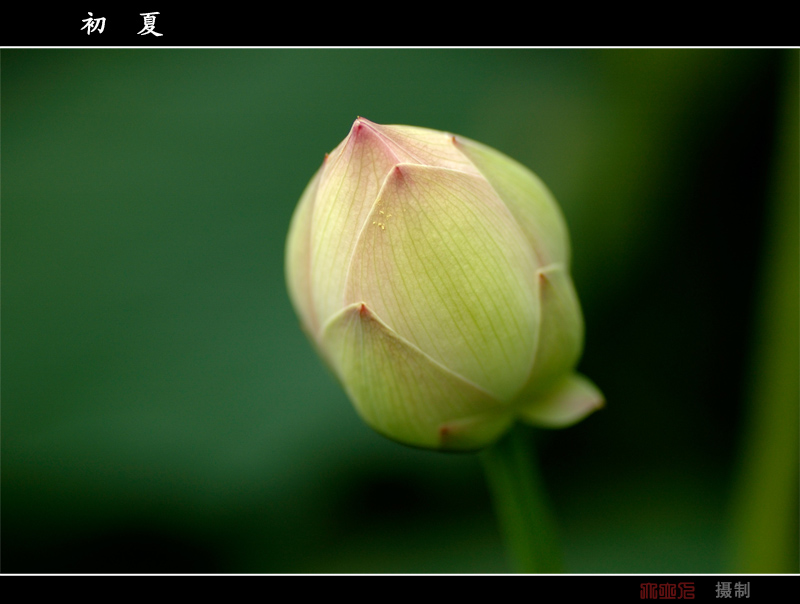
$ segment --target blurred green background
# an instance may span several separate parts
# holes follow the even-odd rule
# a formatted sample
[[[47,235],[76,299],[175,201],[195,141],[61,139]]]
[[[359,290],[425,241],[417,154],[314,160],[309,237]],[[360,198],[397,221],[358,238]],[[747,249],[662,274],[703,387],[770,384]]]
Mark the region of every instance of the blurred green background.
[[[72,50],[15,49],[2,51],[2,566],[4,572],[510,572],[477,456],[406,449],[375,434],[363,424],[300,330],[283,285],[283,246],[291,214],[307,181],[359,114],[378,123],[408,124],[450,131],[492,145],[532,168],[550,186],[563,207],[572,234],[575,280],[587,320],[586,350],[580,367],[606,394],[608,407],[564,432],[533,432],[570,573],[798,572],[798,52],[793,50],[291,50]]]

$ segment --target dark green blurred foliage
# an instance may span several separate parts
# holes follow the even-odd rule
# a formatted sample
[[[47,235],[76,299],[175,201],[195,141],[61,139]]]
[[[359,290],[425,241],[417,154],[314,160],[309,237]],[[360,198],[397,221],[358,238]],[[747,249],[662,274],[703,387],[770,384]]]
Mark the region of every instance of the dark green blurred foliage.
[[[729,568],[728,519],[753,405],[760,307],[772,234],[767,218],[774,200],[785,94],[796,95],[796,51],[750,50],[16,50],[2,51],[2,570],[8,572],[504,572],[509,571],[477,457],[414,451],[374,435],[360,420],[301,332],[283,287],[283,247],[290,216],[306,183],[358,114],[380,123],[401,123],[452,131],[498,148],[538,172],[562,204],[572,235],[575,279],[586,317],[587,341],[581,368],[606,393],[608,407],[568,431],[537,433],[542,469],[562,534],[568,572],[723,572]],[[777,396],[796,408],[798,392],[777,384]],[[785,291],[797,308],[796,278]],[[796,354],[796,333],[783,353]]]

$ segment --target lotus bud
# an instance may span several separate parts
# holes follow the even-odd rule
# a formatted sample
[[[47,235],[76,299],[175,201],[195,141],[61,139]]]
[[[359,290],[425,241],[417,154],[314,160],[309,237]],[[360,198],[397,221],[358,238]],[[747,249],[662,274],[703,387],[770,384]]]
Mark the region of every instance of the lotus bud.
[[[286,271],[289,294],[305,332],[341,382],[363,420],[381,434],[408,445],[445,450],[475,450],[494,442],[518,419],[539,426],[562,427],[575,423],[603,404],[602,394],[589,380],[574,371],[582,350],[584,329],[581,311],[569,271],[570,249],[565,221],[551,193],[531,171],[499,152],[472,140],[438,131],[408,126],[382,126],[358,117],[345,140],[333,150],[307,186],[293,215],[286,244]]]

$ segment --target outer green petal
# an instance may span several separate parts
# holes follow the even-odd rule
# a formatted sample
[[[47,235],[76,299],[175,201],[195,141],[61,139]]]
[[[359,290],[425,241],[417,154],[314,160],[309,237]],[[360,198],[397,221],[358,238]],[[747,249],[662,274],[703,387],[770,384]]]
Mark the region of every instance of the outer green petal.
[[[421,447],[456,450],[476,449],[490,443],[506,430],[513,420],[512,412],[486,392],[443,367],[399,336],[384,323],[363,303],[356,303],[347,307],[323,328],[322,341],[348,394],[362,418],[375,430],[402,443]]]
[[[511,214],[482,177],[440,168],[400,164],[390,174],[361,235],[352,260],[346,291],[348,303],[364,300],[392,329],[444,366],[484,388],[499,399],[510,402],[526,382],[533,361],[538,318],[535,276],[536,266],[532,251]]]
[[[584,333],[584,323],[578,299],[572,280],[563,265],[556,264],[537,271],[541,314],[539,337],[532,371],[526,388],[522,396],[531,398],[535,393],[549,388],[558,379],[572,370],[578,361],[582,352]]]
[[[573,373],[566,377],[550,390],[531,403],[519,409],[520,418],[528,423],[546,428],[563,428],[574,424],[581,420],[594,411],[604,406],[605,402],[603,395],[595,385],[581,374]]]
[[[290,299],[301,321],[301,325],[308,336],[315,342],[319,326],[313,306],[310,275],[311,247],[310,241],[311,221],[315,199],[322,168],[320,168],[305,189],[292,217],[287,238],[285,253],[285,271]]]
[[[565,220],[552,194],[540,179],[532,172],[514,160],[494,149],[463,137],[454,137],[455,144],[475,165],[495,189],[519,223],[537,254],[541,266],[559,262],[568,267],[570,260],[569,238]]]
[[[313,214],[311,241],[313,246],[311,264],[311,278],[314,285],[314,305],[317,316],[322,323],[344,307],[343,296],[347,268],[358,235],[375,201],[386,176],[399,160],[383,138],[376,133],[374,129],[356,119],[348,136],[326,159]]]

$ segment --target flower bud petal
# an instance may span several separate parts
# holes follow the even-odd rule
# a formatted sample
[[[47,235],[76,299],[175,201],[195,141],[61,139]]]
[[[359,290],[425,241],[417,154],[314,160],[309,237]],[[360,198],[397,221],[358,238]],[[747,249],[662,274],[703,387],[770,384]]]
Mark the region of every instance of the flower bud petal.
[[[388,145],[392,148],[399,159],[398,163],[410,163],[445,168],[476,175],[480,175],[478,168],[458,148],[454,143],[454,137],[448,133],[410,126],[382,126],[359,118],[375,132],[379,134]]]
[[[312,302],[313,298],[311,282],[311,222],[319,181],[323,169],[319,169],[308,185],[302,195],[291,221],[287,238],[285,254],[285,269],[289,296],[301,320],[301,324],[309,337],[314,341],[319,327],[315,311]]]
[[[536,354],[527,387],[520,396],[531,398],[539,392],[549,389],[556,380],[571,371],[577,363],[582,351],[584,327],[582,314],[572,280],[563,265],[556,264],[537,271],[539,288],[540,310],[541,314]]]
[[[479,385],[502,401],[511,401],[524,384],[532,364],[539,316],[535,282],[536,264],[529,245],[510,214],[483,177],[452,170],[400,163],[388,177],[362,232],[354,253],[347,282],[346,303],[365,300],[376,313],[399,334],[448,369]]]
[[[602,393],[592,382],[582,375],[577,373],[572,373],[558,382],[555,386],[534,401],[520,408],[519,414],[521,419],[533,425],[550,428],[564,428],[576,423],[594,411],[604,406],[605,402]]]
[[[466,138],[458,136],[454,141],[456,146],[476,167],[494,188],[512,213],[527,236],[530,244],[535,249],[540,267],[559,262],[568,267],[570,259],[569,239],[565,220],[551,192],[537,176],[517,162],[496,150]]]
[[[336,372],[362,418],[377,431],[389,437],[414,446],[448,449],[474,449],[485,445],[507,428],[513,418],[510,409],[478,386],[449,371],[392,330],[363,303],[354,303],[328,321],[322,332],[321,342],[328,351]]]
[[[356,120],[348,136],[326,159],[313,214],[311,238],[313,245],[313,256],[311,260],[311,277],[313,284],[313,304],[320,321],[324,321],[343,307],[343,296],[346,273],[359,231],[371,210],[386,175],[400,159],[382,137],[372,128]]]

